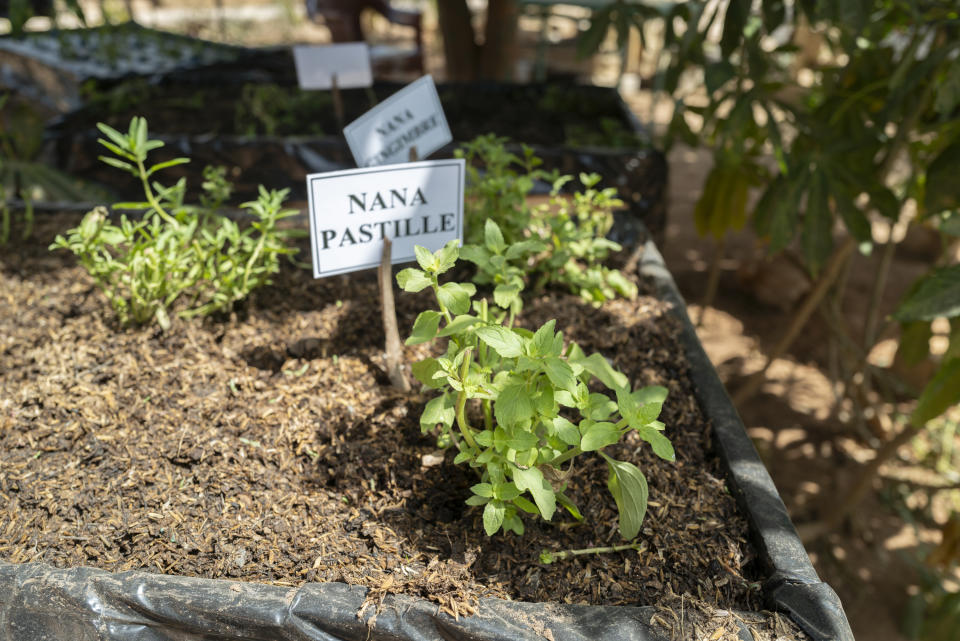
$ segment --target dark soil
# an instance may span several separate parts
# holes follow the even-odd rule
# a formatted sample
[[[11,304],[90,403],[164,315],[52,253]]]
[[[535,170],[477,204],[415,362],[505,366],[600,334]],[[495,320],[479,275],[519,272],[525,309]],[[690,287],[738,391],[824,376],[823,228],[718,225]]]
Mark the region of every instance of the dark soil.
[[[154,328],[118,330],[103,297],[69,255],[45,250],[54,234],[78,222],[78,216],[58,215],[40,220],[34,241],[4,248],[0,264],[0,559],[12,562],[42,561],[59,567],[86,565],[114,571],[136,569],[183,575],[297,585],[310,581],[340,581],[372,588],[372,595],[401,592],[430,598],[452,613],[468,613],[478,597],[599,604],[664,605],[683,595],[691,618],[694,602],[723,610],[759,610],[761,573],[745,522],[729,493],[711,448],[711,429],[696,403],[677,335],[678,324],[663,303],[649,295],[593,308],[564,293],[529,302],[522,323],[531,327],[552,318],[587,351],[603,352],[637,385],[660,384],[671,390],[661,417],[678,454],[675,464],[658,459],[642,441],[631,438],[610,453],[644,469],[650,484],[650,507],[639,538],[644,551],[578,557],[546,567],[538,563],[538,551],[619,544],[615,506],[606,488],[606,470],[599,457],[585,456],[569,494],[587,518],[581,525],[560,515],[551,523],[526,518],[526,535],[484,536],[480,510],[463,504],[477,478],[468,468],[453,465],[450,450],[437,465],[424,465],[437,450],[433,436],[420,434],[418,418],[428,396],[401,396],[390,389],[382,364],[382,330],[373,274],[313,280],[308,272],[291,266],[229,319],[177,323],[165,334]],[[430,301],[425,295],[398,295],[401,334]],[[424,356],[428,347],[405,348],[409,360]]]

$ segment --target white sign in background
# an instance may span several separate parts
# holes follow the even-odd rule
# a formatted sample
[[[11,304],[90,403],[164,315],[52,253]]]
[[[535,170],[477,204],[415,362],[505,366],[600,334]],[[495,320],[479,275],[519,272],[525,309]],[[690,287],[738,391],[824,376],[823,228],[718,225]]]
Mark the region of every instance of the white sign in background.
[[[425,158],[451,141],[452,137],[433,79],[430,75],[426,75],[403,88],[345,127],[344,136],[358,166],[364,167],[407,162],[410,148],[416,146],[418,158]]]
[[[453,159],[409,163],[307,175],[313,270],[315,279],[375,267],[381,263],[384,236],[392,240],[392,264],[415,261],[414,245],[420,245],[434,252],[453,239],[462,241],[465,160]]]
[[[372,86],[373,80],[369,47],[365,42],[353,42],[327,45],[299,45],[293,47],[294,60],[300,89],[315,90],[331,89],[333,85],[333,76],[336,75],[337,87],[341,89]]]

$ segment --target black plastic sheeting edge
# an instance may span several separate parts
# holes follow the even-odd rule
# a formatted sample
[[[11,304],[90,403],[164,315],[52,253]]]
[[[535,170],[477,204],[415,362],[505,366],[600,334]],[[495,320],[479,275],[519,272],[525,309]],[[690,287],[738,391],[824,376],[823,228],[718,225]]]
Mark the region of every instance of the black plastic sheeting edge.
[[[575,641],[665,641],[663,637],[650,633],[646,624],[655,608],[539,604],[482,599],[476,615],[457,620],[439,612],[436,604],[405,596],[387,596],[378,607],[369,607],[358,617],[367,589],[339,583],[307,584],[298,589],[251,583],[158,575],[137,571],[114,574],[89,568],[58,570],[42,564],[15,565],[0,563],[0,639],[7,641],[302,641],[422,641],[440,639],[451,641]]]
[[[374,607],[363,608],[367,589],[340,583],[308,584],[296,589],[262,584],[162,575],[134,571],[115,574],[92,568],[57,569],[41,563],[11,564],[0,561],[0,641],[422,641],[438,639],[449,641],[667,641],[651,627],[652,607],[583,606],[481,599],[476,615],[455,620],[424,599],[390,594]],[[698,399],[713,421],[719,455],[727,465],[734,494],[751,523],[762,559],[772,574],[763,587],[770,607],[785,612],[816,641],[854,641],[837,595],[818,579],[772,482],[701,345],[686,314],[685,305],[653,242],[646,243],[640,272],[654,281],[660,293],[683,323],[682,335]],[[745,641],[753,638],[743,627],[738,636]]]
[[[640,273],[653,280],[662,299],[672,303],[672,311],[683,322],[682,339],[690,366],[690,375],[703,411],[712,421],[718,454],[727,468],[730,486],[739,505],[749,520],[757,548],[771,575],[764,585],[764,593],[769,606],[773,609],[786,612],[806,632],[818,641],[853,641],[853,635],[839,599],[831,587],[819,579],[773,482],[747,433],[744,425],[699,340],[686,312],[686,305],[653,242],[646,242]]]

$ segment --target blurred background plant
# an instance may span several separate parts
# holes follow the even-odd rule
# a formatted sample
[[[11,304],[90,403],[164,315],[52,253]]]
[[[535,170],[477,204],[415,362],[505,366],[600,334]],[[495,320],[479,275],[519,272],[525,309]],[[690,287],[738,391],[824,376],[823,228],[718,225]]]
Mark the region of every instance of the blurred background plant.
[[[800,528],[807,541],[817,539],[841,525],[870,487],[879,470],[901,447],[960,404],[960,272],[956,249],[960,226],[960,8],[953,0],[841,0],[834,2],[771,0],[693,1],[667,5],[619,0],[594,13],[591,27],[580,36],[581,54],[595,53],[613,29],[619,43],[635,28],[642,36],[654,22],[663,31],[662,46],[653,53],[657,73],[650,79],[653,91],[673,105],[673,114],[659,141],[665,149],[678,142],[710,149],[714,160],[693,214],[698,233],[716,240],[703,309],[709,306],[717,290],[727,234],[750,223],[770,253],[787,253],[807,270],[812,287],[764,364],[734,392],[738,406],[748,402],[762,387],[770,364],[789,349],[815,312],[828,324],[835,404],[848,410],[857,433],[877,450],[842,497],[820,507],[818,521]],[[929,254],[928,271],[902,299],[893,314],[885,317],[880,307],[898,244],[914,226],[936,234],[938,248]],[[870,253],[875,246],[881,257],[863,327],[853,326],[842,312],[853,252]],[[960,629],[957,595],[938,584],[924,594],[923,611],[947,624],[929,622],[911,627],[917,638],[939,639]],[[898,355],[888,366],[877,366],[869,357],[881,338],[899,334]],[[925,376],[906,381],[894,363],[914,364],[931,363]],[[950,458],[939,457],[935,469],[954,481],[958,470]],[[958,561],[960,546],[953,547],[939,563],[945,568]],[[947,329],[938,353],[931,353],[931,338]]]

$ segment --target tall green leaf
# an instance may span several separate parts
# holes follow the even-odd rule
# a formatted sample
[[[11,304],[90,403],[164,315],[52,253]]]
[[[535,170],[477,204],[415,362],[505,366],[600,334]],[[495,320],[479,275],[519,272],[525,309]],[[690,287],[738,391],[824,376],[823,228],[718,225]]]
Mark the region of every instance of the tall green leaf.
[[[948,409],[960,403],[960,358],[953,358],[943,363],[935,375],[922,392],[916,407],[911,415],[911,423],[917,427],[921,427],[929,421],[941,415]]]
[[[619,528],[622,538],[629,540],[635,538],[639,533],[646,512],[648,497],[648,486],[645,477],[637,467],[629,463],[615,460],[602,453],[601,454],[607,463],[609,472],[608,483],[608,488],[615,500],[619,513]]]
[[[934,270],[920,279],[903,299],[894,314],[894,318],[902,322],[921,320],[930,321],[938,317],[954,317],[960,315],[960,264]]]

